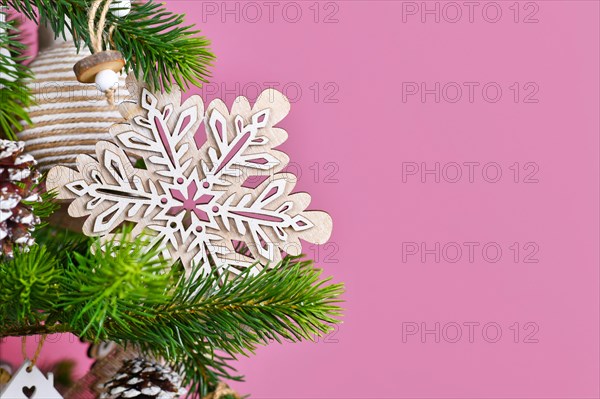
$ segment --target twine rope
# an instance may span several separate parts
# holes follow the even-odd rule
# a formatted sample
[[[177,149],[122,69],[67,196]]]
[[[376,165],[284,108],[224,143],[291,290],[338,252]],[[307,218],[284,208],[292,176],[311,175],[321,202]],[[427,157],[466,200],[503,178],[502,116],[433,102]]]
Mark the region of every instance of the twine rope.
[[[26,368],[27,372],[31,372],[33,367],[36,363],[38,359],[47,336],[46,334],[45,334],[41,336],[41,337],[33,357],[32,357],[30,361],[30,365]],[[27,337],[23,335],[22,340],[22,354],[25,361],[28,360],[27,350],[26,347]]]
[[[106,17],[113,0],[94,0],[89,11],[88,22],[88,28],[91,45],[94,53],[101,52],[102,50],[103,33],[106,26]],[[109,105],[114,106],[114,89],[110,88],[105,93]],[[112,33],[114,30],[114,26],[109,27],[109,42],[112,42]],[[96,18],[99,11],[100,10],[99,17],[97,25],[95,25]],[[104,6],[100,9],[100,7],[104,1]]]
[[[106,17],[111,5],[112,0],[95,0],[92,4],[89,12],[88,21],[88,28],[93,51],[94,52],[98,52],[102,51],[102,42],[103,34],[106,24]],[[106,1],[100,12],[100,16],[97,24],[95,27],[95,22],[98,11],[103,1]]]

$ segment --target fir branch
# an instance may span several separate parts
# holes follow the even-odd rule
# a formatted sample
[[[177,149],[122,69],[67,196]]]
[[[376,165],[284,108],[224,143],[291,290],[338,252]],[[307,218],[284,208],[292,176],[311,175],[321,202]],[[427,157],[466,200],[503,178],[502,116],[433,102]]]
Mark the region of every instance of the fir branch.
[[[215,58],[209,49],[210,42],[205,38],[197,35],[200,31],[194,30],[194,26],[182,26],[184,15],[171,13],[163,5],[151,1],[145,2],[133,2],[130,14],[122,19],[108,12],[105,32],[112,26],[116,27],[109,39],[105,33],[105,41],[111,41],[113,47],[121,52],[125,58],[128,69],[133,71],[138,79],[142,79],[154,88],[163,87],[168,90],[172,80],[182,88],[192,85],[199,86],[210,76],[209,69]],[[91,49],[88,27],[88,11],[92,0],[2,0],[2,4],[8,4],[32,19],[36,16],[35,6],[39,13],[41,24],[48,23],[57,35],[64,36],[66,32],[70,32],[74,38],[79,38]]]
[[[69,325],[64,323],[62,324],[47,325],[39,324],[9,324],[3,323],[2,333],[4,337],[15,336],[21,336],[40,335],[45,334],[47,335],[61,333],[67,333],[72,331],[72,329]]]
[[[4,138],[12,140],[18,140],[14,131],[20,131],[23,127],[20,121],[31,122],[25,109],[32,104],[32,99],[30,90],[21,82],[32,77],[31,72],[28,68],[18,63],[19,59],[5,54],[0,54],[0,105],[0,138]],[[7,49],[11,48],[18,49],[22,49],[23,45],[17,41],[15,35],[0,34],[0,48]],[[0,31],[8,32],[10,30],[14,30],[14,21],[9,22],[5,22],[4,18],[0,18]]]
[[[169,269],[167,262],[158,257],[159,248],[148,249],[144,237],[129,237],[126,232],[101,250],[97,242],[86,253],[73,255],[62,268],[53,260],[50,266],[42,267],[48,259],[39,247],[34,247],[29,255],[20,253],[13,262],[0,264],[0,273],[14,277],[0,279],[0,299],[7,300],[8,306],[14,306],[20,300],[14,290],[16,275],[32,276],[34,270],[44,277],[43,284],[30,284],[26,309],[37,315],[33,320],[24,310],[12,314],[7,306],[0,309],[0,315],[8,319],[0,319],[0,336],[69,331],[89,341],[112,340],[124,346],[130,344],[151,355],[160,357],[184,369],[187,383],[191,384],[199,395],[205,395],[209,387],[222,378],[235,378],[228,362],[240,354],[248,355],[260,344],[265,344],[272,340],[310,340],[331,331],[331,323],[337,323],[341,312],[338,303],[343,287],[320,278],[321,271],[312,267],[312,263],[288,256],[273,269],[265,268],[254,277],[249,269],[223,283],[220,276],[201,277],[198,267],[189,279],[177,268]]]
[[[20,324],[31,325],[45,320],[48,311],[52,310],[54,305],[58,301],[59,293],[58,289],[61,276],[57,260],[43,247],[35,245],[26,252],[21,249],[16,249],[14,258],[10,260],[0,263],[0,305],[0,324]]]
[[[34,235],[36,243],[40,246],[46,246],[47,248],[51,248],[53,254],[61,265],[67,264],[72,253],[85,253],[93,240],[81,233],[74,232],[65,228],[61,228],[46,224],[42,229],[36,229]]]
[[[64,274],[60,307],[67,311],[75,311],[68,323],[82,336],[90,336],[95,340],[106,335],[106,324],[110,322],[119,323],[123,309],[130,307],[142,309],[151,306],[156,300],[160,303],[172,283],[172,274],[164,272],[167,267],[166,262],[157,256],[159,252],[147,249],[147,241],[142,238],[134,239],[125,231],[114,240],[108,242],[103,246],[97,240],[86,254],[74,253],[73,258],[68,264]]]
[[[25,206],[29,207],[34,214],[43,221],[35,226],[35,231],[38,231],[47,226],[46,219],[54,213],[60,206],[54,201],[57,195],[56,192],[48,192],[43,189],[44,182],[47,176],[43,175],[39,182],[32,187],[31,186],[31,191],[39,193],[39,201],[29,201],[23,200],[22,202]],[[23,183],[17,182],[16,186],[24,187]]]
[[[312,267],[312,262],[292,257],[287,257],[273,269],[265,268],[256,276],[252,276],[248,270],[231,280],[226,282],[215,292],[219,277],[202,278],[194,274],[188,279],[181,279],[170,304],[159,310],[158,318],[174,319],[181,325],[191,324],[204,337],[218,347],[230,353],[245,353],[254,349],[259,344],[274,340],[281,342],[281,338],[296,341],[307,339],[330,332],[331,326],[327,323],[338,323],[341,309],[337,306],[338,298],[342,291],[342,286],[338,284],[327,285],[330,279],[320,280],[321,271]]]

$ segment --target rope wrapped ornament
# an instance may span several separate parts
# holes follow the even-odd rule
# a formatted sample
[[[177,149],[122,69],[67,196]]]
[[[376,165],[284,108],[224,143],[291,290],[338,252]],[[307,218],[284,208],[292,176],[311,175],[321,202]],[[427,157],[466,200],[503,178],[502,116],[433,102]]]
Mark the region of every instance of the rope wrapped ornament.
[[[40,53],[30,65],[35,77],[26,83],[34,96],[35,104],[27,109],[33,125],[22,122],[24,129],[16,135],[25,142],[27,150],[36,158],[40,170],[44,172],[56,165],[74,166],[76,157],[81,154],[94,155],[96,141],[110,140],[109,127],[124,120],[116,108],[107,103],[103,95],[94,86],[78,82],[73,72],[73,65],[92,54],[84,48],[78,53],[73,41],[58,43]],[[125,98],[127,92],[125,88],[125,76],[119,79],[114,96],[120,100]]]
[[[131,3],[124,0],[95,0],[90,7],[88,26],[92,53],[83,45],[78,53],[74,41],[59,43],[40,53],[36,59],[30,66],[34,75],[34,79],[26,83],[34,95],[35,105],[27,109],[33,124],[29,125],[23,121],[24,129],[17,136],[26,143],[27,148],[38,161],[40,170],[44,172],[56,165],[74,166],[76,157],[81,154],[93,154],[96,141],[111,140],[107,130],[111,125],[124,121],[115,107],[115,100],[122,101],[127,93],[125,89],[125,75],[119,75],[125,64],[124,59],[120,52],[113,50],[104,50],[115,27],[111,26],[106,31],[106,16],[109,11],[118,16],[127,16]]]

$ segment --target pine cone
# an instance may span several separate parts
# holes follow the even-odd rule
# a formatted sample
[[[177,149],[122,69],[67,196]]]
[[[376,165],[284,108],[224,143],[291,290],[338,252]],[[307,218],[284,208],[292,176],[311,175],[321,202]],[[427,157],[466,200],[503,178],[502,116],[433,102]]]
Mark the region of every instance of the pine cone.
[[[31,246],[34,242],[31,232],[40,221],[38,217],[34,215],[30,206],[26,205],[24,201],[33,202],[42,200],[34,190],[38,182],[40,174],[34,167],[37,163],[31,155],[23,152],[25,143],[0,139],[0,256],[12,257],[14,246]]]
[[[167,367],[158,364],[146,359],[140,358],[127,360],[113,378],[104,384],[105,391],[100,395],[100,399],[117,399],[124,398],[147,399],[174,399],[186,393],[185,388],[181,388],[182,380],[181,376]]]

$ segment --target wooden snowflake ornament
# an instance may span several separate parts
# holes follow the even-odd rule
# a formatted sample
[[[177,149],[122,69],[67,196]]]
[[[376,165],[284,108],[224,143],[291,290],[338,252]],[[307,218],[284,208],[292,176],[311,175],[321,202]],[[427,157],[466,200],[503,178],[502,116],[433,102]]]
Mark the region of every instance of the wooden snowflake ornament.
[[[96,158],[81,154],[77,159],[77,171],[58,165],[49,172],[47,183],[49,189],[57,189],[59,199],[70,199],[69,214],[75,217],[88,216],[82,229],[86,235],[112,238],[112,233],[125,221],[134,223],[133,236],[144,232],[152,237],[151,245],[160,245],[165,256],[174,260],[180,259],[189,274],[195,264],[206,274],[211,273],[213,266],[220,275],[226,270],[235,273],[258,262],[271,265],[281,259],[281,253],[298,254],[301,249],[299,238],[317,244],[325,243],[331,234],[332,222],[327,212],[305,211],[311,199],[308,193],[291,193],[296,183],[296,176],[281,171],[289,161],[287,154],[273,149],[287,139],[286,131],[275,126],[289,113],[290,103],[284,95],[273,89],[263,91],[252,107],[246,97],[237,97],[230,112],[221,100],[213,100],[205,111],[202,99],[194,95],[181,104],[181,93],[176,87],[169,93],[152,93],[144,86],[130,79],[128,87],[136,87],[137,103],[127,102],[120,104],[119,110],[128,123],[113,125],[110,130],[115,144],[104,141],[96,143]],[[242,241],[249,247],[252,257],[235,253],[232,241]],[[257,175],[268,176],[266,180],[253,189],[245,183],[247,179]],[[129,158],[143,158],[147,169],[135,168]],[[260,266],[254,266],[253,272],[258,272]]]

